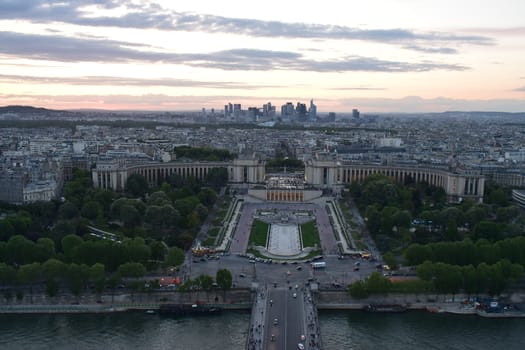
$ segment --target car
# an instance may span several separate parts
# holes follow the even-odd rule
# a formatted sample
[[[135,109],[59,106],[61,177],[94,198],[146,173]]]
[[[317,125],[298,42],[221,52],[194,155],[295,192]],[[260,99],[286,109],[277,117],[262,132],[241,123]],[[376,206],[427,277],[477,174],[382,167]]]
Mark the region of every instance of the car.
[[[302,343],[298,343],[297,348],[301,350],[304,350],[305,348],[303,344]]]
[[[356,265],[353,269],[353,271],[359,271],[359,267],[357,266]]]
[[[298,266],[297,265],[296,270],[302,270],[302,266]]]
[[[274,325],[278,325],[278,320],[276,317],[273,322]]]
[[[294,293],[292,294],[293,298],[296,298],[298,296],[296,295],[298,294]]]
[[[247,276],[246,275],[245,273],[241,273],[240,272],[239,277],[243,278]]]

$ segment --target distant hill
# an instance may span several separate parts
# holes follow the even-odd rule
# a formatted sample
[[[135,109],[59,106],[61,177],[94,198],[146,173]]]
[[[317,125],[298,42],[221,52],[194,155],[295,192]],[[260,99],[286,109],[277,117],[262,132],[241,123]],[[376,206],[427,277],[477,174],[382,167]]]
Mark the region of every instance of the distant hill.
[[[38,107],[29,106],[13,105],[6,106],[0,107],[0,115],[9,114],[15,115],[21,118],[27,117],[32,118],[41,116],[45,117],[58,118],[71,117],[77,113],[64,110],[56,110]]]
[[[61,111],[48,109],[44,108],[30,106],[12,105],[8,105],[10,106],[6,106],[0,107],[0,113],[44,113],[63,112]]]

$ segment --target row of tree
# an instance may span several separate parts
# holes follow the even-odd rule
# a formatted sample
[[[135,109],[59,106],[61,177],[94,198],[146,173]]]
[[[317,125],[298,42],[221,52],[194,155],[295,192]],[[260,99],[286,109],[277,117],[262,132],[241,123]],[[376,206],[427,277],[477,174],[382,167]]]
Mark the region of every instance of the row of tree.
[[[416,266],[428,260],[435,263],[439,262],[448,264],[461,266],[470,265],[476,266],[481,263],[495,264],[503,259],[507,259],[511,262],[525,267],[525,237],[520,236],[512,238],[509,238],[492,243],[486,240],[478,240],[475,243],[469,239],[455,242],[441,242],[422,245],[420,244],[412,244],[404,251],[405,264],[411,266]]]
[[[476,266],[472,265],[460,266],[441,263],[434,263],[427,261],[417,267],[417,275],[423,280],[432,282],[436,292],[441,293],[455,294],[461,291],[470,294],[488,293],[490,295],[499,295],[510,283],[514,283],[522,277],[524,269],[522,265],[511,263],[508,259],[504,259],[494,264],[481,263]]]
[[[227,161],[236,158],[236,154],[231,153],[227,150],[219,149],[215,149],[207,147],[197,147],[182,146],[178,147],[174,147],[174,152],[177,158],[186,158],[194,160],[209,161]]]
[[[0,261],[14,267],[35,263],[42,263],[51,259],[56,259],[64,263],[73,263],[90,266],[99,263],[103,264],[108,271],[115,271],[120,265],[128,263],[139,263],[150,268],[162,266],[176,266],[182,264],[184,260],[184,252],[178,247],[169,248],[163,243],[159,241],[152,241],[147,245],[142,237],[130,238],[119,241],[110,238],[94,239],[85,240],[73,233],[62,238],[59,251],[56,249],[54,241],[48,238],[41,238],[34,242],[20,235],[13,236],[6,242],[0,240]]]
[[[183,284],[179,286],[179,291],[194,291],[203,290],[208,291],[214,288],[216,282],[216,287],[225,290],[231,289],[233,280],[232,275],[230,270],[226,269],[220,269],[216,272],[215,281],[211,276],[204,274],[197,277],[193,279],[186,280]]]
[[[424,208],[425,203],[431,201],[434,207],[440,208],[446,204],[446,193],[442,188],[429,185],[426,183],[416,183],[408,177],[404,184],[398,184],[393,179],[381,174],[377,174],[367,177],[362,183],[356,182],[352,182],[349,186],[350,193],[362,211],[369,205],[375,205],[379,211],[388,206],[395,207],[401,210],[409,210],[411,214],[416,215]]]
[[[45,283],[46,291],[49,296],[54,296],[58,293],[60,285],[65,285],[69,286],[71,292],[75,295],[79,295],[88,284],[92,284],[95,291],[99,293],[103,291],[106,286],[106,273],[104,264],[97,263],[90,266],[83,264],[78,264],[74,263],[68,264],[62,262],[56,259],[50,259],[42,263],[36,262],[19,266],[18,269],[4,263],[0,263],[0,280],[2,284],[11,286],[18,285],[25,285],[29,286],[32,295],[34,286]],[[122,272],[128,272],[129,268],[123,265]],[[143,265],[141,271],[145,271]],[[120,276],[125,278],[125,275]]]
[[[413,286],[408,291],[412,293],[427,293],[432,292],[446,294],[455,294],[461,291],[468,294],[479,294],[486,293],[490,295],[499,295],[511,284],[520,279],[523,275],[524,268],[520,265],[511,263],[508,259],[504,259],[494,264],[481,263],[477,265],[468,265],[462,266],[426,261],[417,267],[417,274],[423,283],[419,281],[405,281],[393,282],[376,271],[365,279],[354,282],[348,286],[349,293],[356,298],[365,298],[373,294],[385,294],[390,292],[404,290],[397,285],[407,284]]]

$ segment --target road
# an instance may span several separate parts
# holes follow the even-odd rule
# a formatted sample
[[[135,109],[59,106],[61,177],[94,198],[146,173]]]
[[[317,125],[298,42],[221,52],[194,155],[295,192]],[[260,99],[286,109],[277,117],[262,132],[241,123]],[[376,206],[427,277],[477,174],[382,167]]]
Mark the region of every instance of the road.
[[[304,315],[303,294],[301,290],[290,289],[286,288],[270,288],[268,291],[268,306],[265,324],[268,325],[263,342],[267,345],[266,349],[272,350],[283,349],[297,349],[298,342],[301,342],[301,336],[306,334]],[[272,342],[272,335],[275,337]],[[274,301],[271,304],[270,300]]]
[[[225,268],[231,271],[233,278],[233,282],[236,287],[250,287],[253,281],[261,284],[265,284],[269,287],[276,283],[278,287],[285,287],[297,284],[302,287],[311,277],[319,283],[321,288],[330,288],[339,285],[344,286],[359,279],[363,279],[376,269],[375,267],[378,262],[371,262],[364,259],[351,259],[353,258],[338,259],[337,256],[324,256],[322,261],[326,261],[326,269],[311,270],[310,263],[305,262],[289,263],[285,264],[279,263],[266,263],[260,262],[250,263],[248,258],[234,255],[222,256],[218,259],[205,259],[194,263],[192,259],[187,259],[185,270],[194,278],[202,274],[206,274],[215,277],[217,270]],[[354,271],[357,262],[359,262],[359,270]]]

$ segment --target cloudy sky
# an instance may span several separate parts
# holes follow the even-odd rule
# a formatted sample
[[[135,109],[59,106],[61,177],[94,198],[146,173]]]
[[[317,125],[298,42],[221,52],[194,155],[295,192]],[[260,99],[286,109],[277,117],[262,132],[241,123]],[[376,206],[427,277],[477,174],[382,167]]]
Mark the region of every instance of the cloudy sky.
[[[0,0],[0,105],[17,104],[63,109],[84,108],[150,110],[197,110],[201,108],[220,108],[228,102],[243,104],[243,108],[259,106],[269,101],[278,106],[286,102],[308,101],[313,98],[322,114],[330,111],[343,112],[357,107],[364,113],[463,110],[525,111],[525,0],[325,0],[321,1],[289,0],[242,1],[194,0]]]

